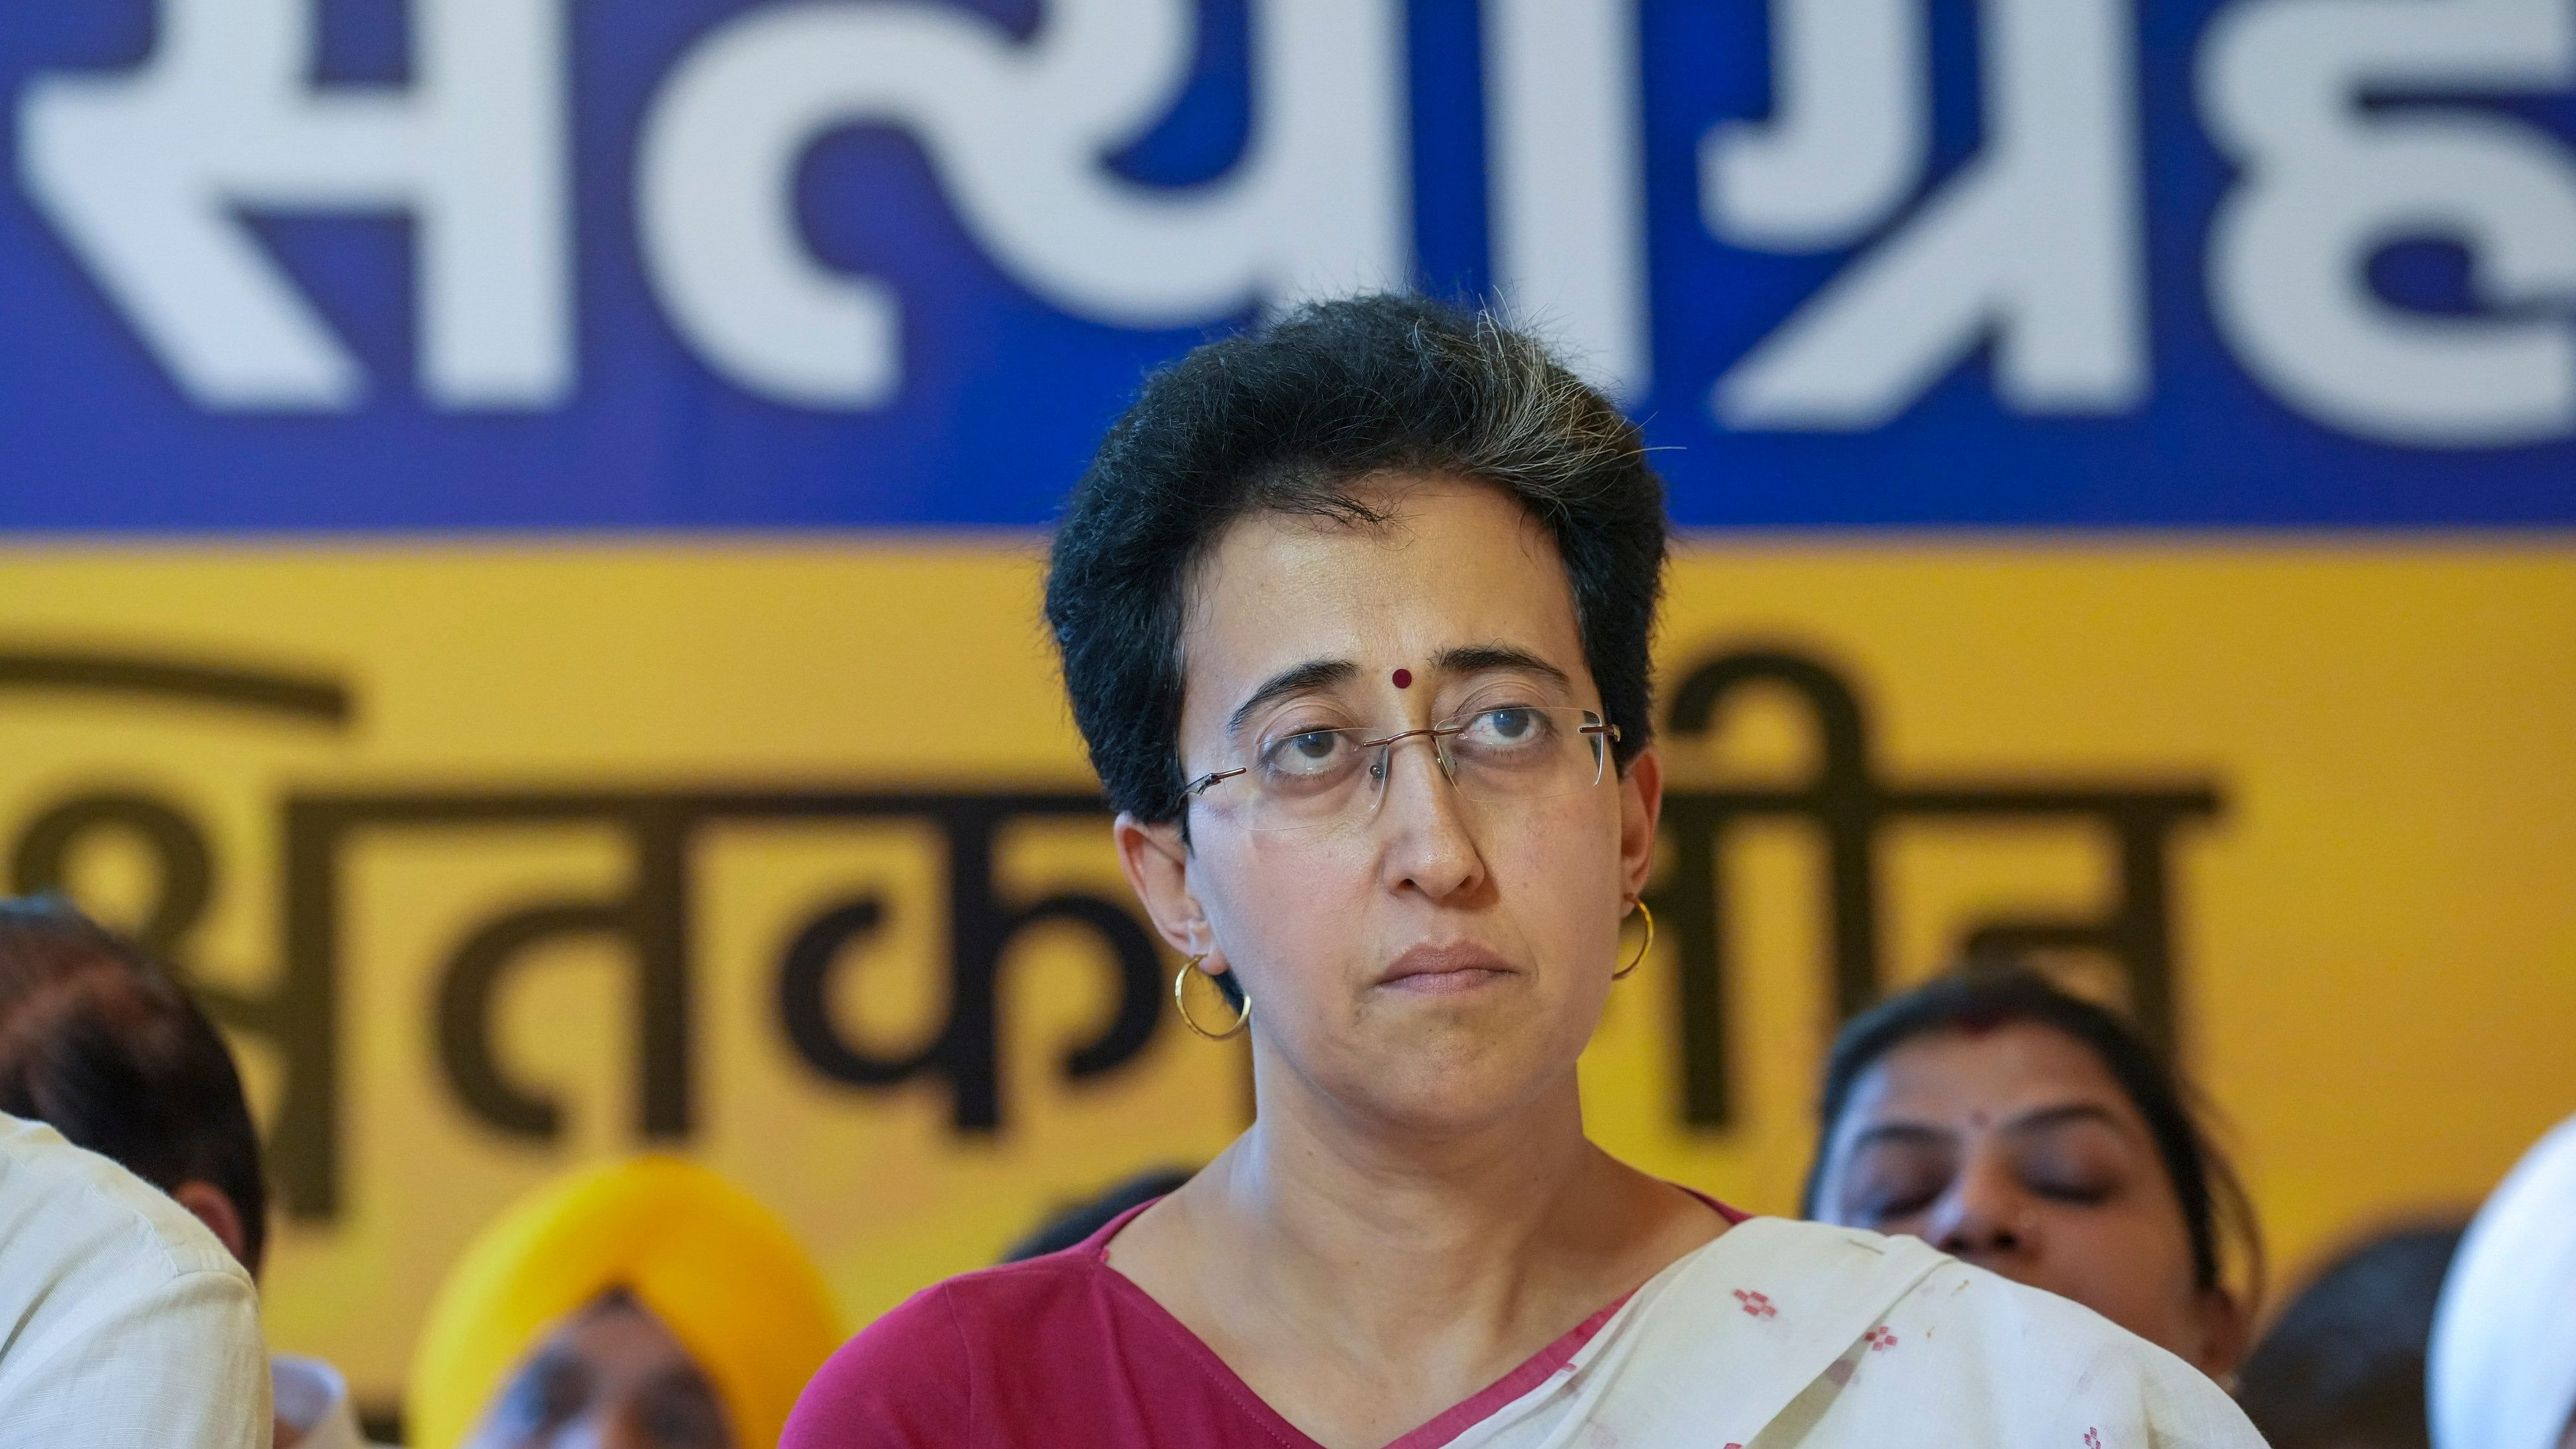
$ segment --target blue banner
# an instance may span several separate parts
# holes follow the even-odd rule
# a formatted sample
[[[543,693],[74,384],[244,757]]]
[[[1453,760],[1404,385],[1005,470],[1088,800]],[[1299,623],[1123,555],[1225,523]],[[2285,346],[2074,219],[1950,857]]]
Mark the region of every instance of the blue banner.
[[[1796,0],[1717,5],[1678,0],[765,0],[21,0],[0,10],[0,528],[108,532],[1042,526],[1144,368],[1300,296],[1397,283],[1497,302],[1551,335],[1647,423],[1686,525],[1729,527],[2561,526],[2576,522],[2576,9],[2561,0],[1991,0]]]

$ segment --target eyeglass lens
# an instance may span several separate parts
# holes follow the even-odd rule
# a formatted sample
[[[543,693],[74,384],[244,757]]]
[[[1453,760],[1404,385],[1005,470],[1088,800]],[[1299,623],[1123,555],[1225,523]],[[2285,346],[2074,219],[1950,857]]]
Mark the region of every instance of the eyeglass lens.
[[[1239,792],[1229,804],[1247,828],[1266,831],[1299,830],[1364,820],[1374,814],[1397,749],[1418,739],[1429,745],[1440,768],[1462,797],[1484,802],[1505,802],[1572,793],[1597,785],[1604,769],[1606,731],[1595,714],[1581,709],[1514,706],[1482,710],[1415,731],[1338,728],[1295,731],[1262,738],[1246,765]]]

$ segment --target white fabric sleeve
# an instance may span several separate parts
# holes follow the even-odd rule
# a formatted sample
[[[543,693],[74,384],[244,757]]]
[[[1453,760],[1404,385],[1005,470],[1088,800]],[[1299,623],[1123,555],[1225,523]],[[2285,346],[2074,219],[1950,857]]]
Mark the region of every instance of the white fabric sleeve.
[[[87,1319],[49,1335],[44,1353],[30,1361],[0,1360],[0,1444],[66,1449],[267,1449],[272,1440],[271,1388],[255,1293],[241,1273],[209,1269],[170,1275],[142,1293],[101,1304]]]

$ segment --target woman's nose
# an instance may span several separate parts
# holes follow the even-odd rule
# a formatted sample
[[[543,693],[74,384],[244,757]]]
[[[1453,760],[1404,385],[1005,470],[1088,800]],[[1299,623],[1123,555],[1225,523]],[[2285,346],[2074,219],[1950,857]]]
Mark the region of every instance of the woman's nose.
[[[1472,890],[1483,878],[1483,862],[1460,797],[1442,764],[1435,739],[1408,739],[1381,755],[1380,827],[1391,835],[1386,864],[1389,872],[1433,899],[1444,899]],[[1407,745],[1425,746],[1410,752],[1419,758],[1405,758]]]
[[[2036,1251],[2037,1218],[2026,1195],[2002,1165],[1972,1162],[1964,1166],[1927,1220],[1927,1238],[1943,1251],[1972,1262],[2026,1256]]]

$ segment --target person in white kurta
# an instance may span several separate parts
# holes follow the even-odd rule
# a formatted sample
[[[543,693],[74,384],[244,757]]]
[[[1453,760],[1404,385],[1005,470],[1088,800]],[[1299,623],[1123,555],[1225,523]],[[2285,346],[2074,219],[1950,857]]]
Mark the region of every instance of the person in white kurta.
[[[2519,1162],[2478,1212],[2446,1276],[2428,1355],[2428,1398],[2435,1449],[2559,1449],[2576,1442],[2576,1117],[2546,1134]]]
[[[71,1145],[51,1128],[0,1113],[0,1444],[66,1449],[267,1449],[272,1433],[270,1386],[255,1294],[248,1274],[203,1225],[163,1193],[106,1158]]]
[[[259,1141],[229,1048],[203,1010],[171,974],[57,896],[0,901],[0,1098],[29,1119],[43,1118],[68,1130],[73,1140],[133,1171],[199,1223],[256,1284],[265,1238],[267,1199]],[[280,1353],[270,1365],[275,1449],[366,1449],[343,1377],[326,1362]]]

